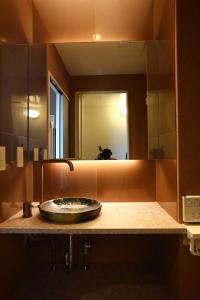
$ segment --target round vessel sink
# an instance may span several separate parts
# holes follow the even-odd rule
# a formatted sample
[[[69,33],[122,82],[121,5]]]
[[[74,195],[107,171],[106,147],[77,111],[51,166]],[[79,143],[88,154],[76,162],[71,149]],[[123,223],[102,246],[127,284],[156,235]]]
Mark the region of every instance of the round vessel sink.
[[[77,223],[82,222],[96,218],[99,214],[102,206],[101,203],[96,200],[92,199],[82,198],[57,198],[59,199],[54,199],[47,201],[44,202],[39,205],[39,208],[41,215],[45,220],[58,223]]]

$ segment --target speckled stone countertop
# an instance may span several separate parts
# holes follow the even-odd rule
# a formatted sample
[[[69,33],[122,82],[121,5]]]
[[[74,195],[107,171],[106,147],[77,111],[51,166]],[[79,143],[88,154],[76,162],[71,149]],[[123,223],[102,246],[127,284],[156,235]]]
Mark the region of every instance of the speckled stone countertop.
[[[42,219],[41,218],[38,208],[33,208],[33,217],[26,219],[22,218],[22,210],[4,222],[0,224],[0,233],[21,234],[25,233],[52,234],[131,234],[186,234],[187,231],[184,225],[178,223],[170,216],[169,216],[165,210],[161,208],[159,204],[155,202],[102,202],[102,210],[100,214],[96,219],[82,223],[76,224],[60,224],[50,223]]]

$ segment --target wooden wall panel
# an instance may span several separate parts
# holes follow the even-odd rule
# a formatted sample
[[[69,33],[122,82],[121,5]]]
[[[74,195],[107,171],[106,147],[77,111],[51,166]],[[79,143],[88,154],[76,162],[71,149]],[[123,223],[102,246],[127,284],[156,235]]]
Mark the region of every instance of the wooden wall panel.
[[[178,182],[177,175],[177,164],[176,160],[177,156],[176,151],[177,142],[176,129],[176,101],[175,78],[175,17],[176,13],[175,8],[175,0],[154,0],[154,11],[153,26],[154,40],[148,43],[147,78],[148,95],[147,99],[148,103],[148,118],[149,144],[150,158],[157,158],[156,165],[156,201],[174,218],[178,221],[178,211],[177,186]]]
[[[6,146],[7,160],[15,160],[16,156],[16,146],[23,146],[25,151],[27,151],[27,116],[23,113],[27,113],[28,99],[28,47],[25,45],[8,45],[4,44],[0,46],[0,145]]]
[[[60,86],[67,96],[69,96],[70,84],[70,80],[68,72],[65,67],[59,55],[57,50],[53,44],[47,44],[47,71],[48,71],[52,74],[54,78]]]
[[[168,160],[156,160],[156,199],[159,204],[175,219],[178,220],[178,216],[177,189],[177,164],[176,160],[172,160],[166,159]]]
[[[29,68],[28,83],[29,105],[29,109],[33,109],[39,111],[39,117],[34,119],[35,118],[29,118],[28,129],[28,149],[29,159],[33,159],[33,151],[34,147],[39,148],[39,156],[41,160],[43,156],[43,149],[45,148],[47,149],[47,92],[47,83],[46,64],[47,66],[46,57],[47,57],[46,50],[46,45],[42,44],[34,44],[29,46]]]
[[[0,223],[14,214],[18,211],[22,209],[22,205],[23,201],[32,201],[33,191],[33,177],[32,162],[25,162],[25,166],[22,168],[16,168],[16,162],[15,161],[7,163],[7,169],[0,172]]]
[[[154,0],[154,40],[147,43],[147,81],[148,91],[147,95],[148,109],[149,146],[149,158],[155,158],[176,159],[176,108],[175,85],[175,0]]]
[[[45,166],[44,173],[44,199],[47,200],[54,198],[67,196],[72,197],[88,197],[97,199],[101,201],[151,201],[155,201],[156,196],[155,167],[155,161],[140,160],[118,161],[96,161],[73,161],[75,171],[71,172],[66,164],[49,164]],[[34,199],[36,201],[40,200],[41,192],[40,170],[39,166],[36,162],[35,170]]]
[[[179,187],[180,217],[180,221],[182,221],[182,213],[181,196],[184,194],[200,194],[200,183],[199,179],[200,159],[200,144],[199,133],[200,129],[199,116],[200,109],[199,92],[200,52],[200,36],[197,29],[200,25],[199,10],[200,12],[200,2],[193,0],[188,3],[188,1],[182,0],[177,0],[177,86],[178,100],[177,104],[178,110],[178,159]]]

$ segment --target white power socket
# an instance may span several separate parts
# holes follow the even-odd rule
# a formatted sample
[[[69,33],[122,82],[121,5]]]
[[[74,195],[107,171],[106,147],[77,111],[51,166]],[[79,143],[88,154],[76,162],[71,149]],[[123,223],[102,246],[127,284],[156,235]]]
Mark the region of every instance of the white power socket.
[[[200,195],[184,195],[186,196],[182,196],[183,212],[183,221],[186,222],[196,222],[194,223],[200,222]]]
[[[17,147],[17,167],[23,167],[24,165],[24,151],[23,147]]]
[[[47,153],[47,149],[45,147],[43,150],[43,160],[46,160],[48,157]]]
[[[38,148],[34,148],[33,155],[33,159],[34,161],[38,161],[39,159],[39,149]]]

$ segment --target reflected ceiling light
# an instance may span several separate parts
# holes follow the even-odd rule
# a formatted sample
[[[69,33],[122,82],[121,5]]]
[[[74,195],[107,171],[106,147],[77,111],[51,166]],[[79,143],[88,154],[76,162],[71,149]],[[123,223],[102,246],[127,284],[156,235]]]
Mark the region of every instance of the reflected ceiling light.
[[[122,116],[126,116],[127,114],[127,103],[126,99],[127,101],[126,97],[126,93],[121,93],[120,96],[121,100],[121,104],[120,113]]]
[[[40,114],[40,112],[38,110],[34,109],[29,109],[29,113],[28,114],[28,110],[24,110],[23,114],[26,116],[30,116],[28,117],[34,119],[39,118]]]
[[[29,101],[33,104],[39,104],[40,102],[40,96],[38,95],[29,95]]]
[[[93,40],[98,41],[100,41],[102,37],[101,36],[100,34],[93,34]]]

